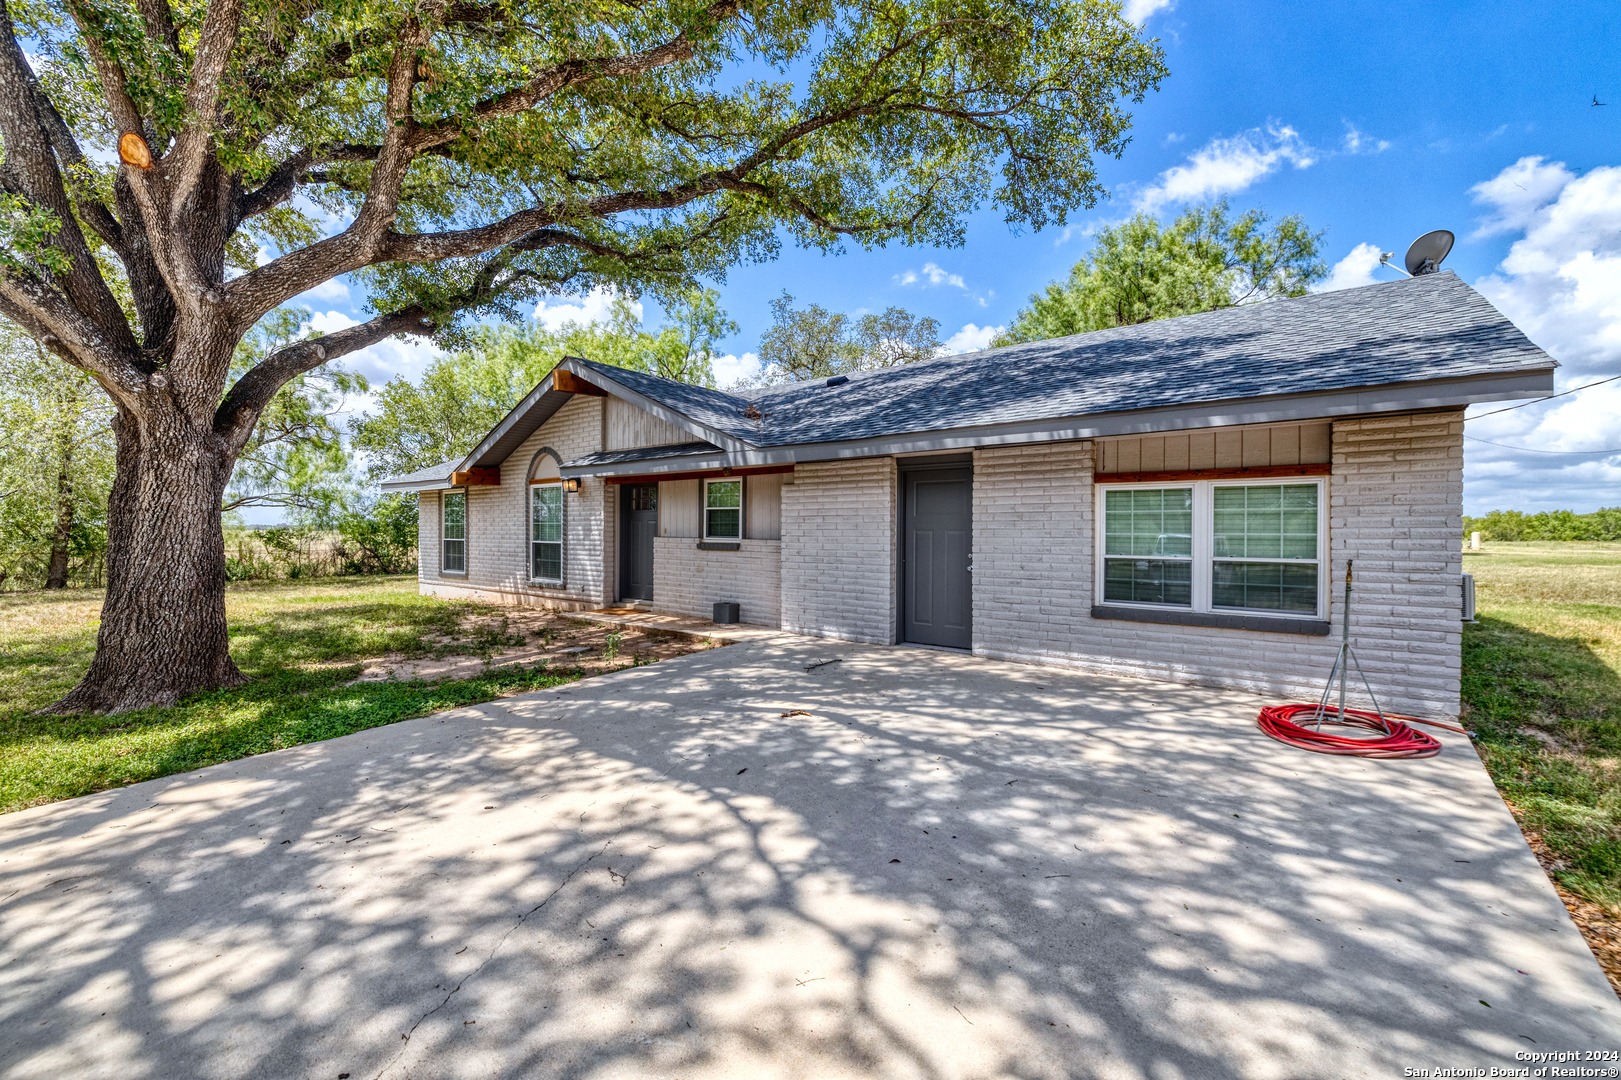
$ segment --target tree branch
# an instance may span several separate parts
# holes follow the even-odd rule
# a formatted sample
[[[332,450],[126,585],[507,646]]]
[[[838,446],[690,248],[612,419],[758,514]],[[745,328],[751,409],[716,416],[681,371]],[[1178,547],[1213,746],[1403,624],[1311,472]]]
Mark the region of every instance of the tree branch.
[[[693,53],[693,43],[685,30],[668,41],[640,52],[622,56],[586,58],[565,61],[545,70],[524,84],[479,102],[464,116],[419,128],[413,137],[412,149],[419,151],[454,140],[479,121],[516,114],[527,110],[564,89],[605,79],[637,75],[689,59]],[[736,17],[741,9],[741,0],[718,0],[703,11],[702,18],[720,21]],[[452,10],[481,13],[492,9],[457,9]],[[465,15],[460,21],[473,21]]]
[[[180,215],[188,211],[207,162],[215,125],[218,120],[218,104],[223,76],[236,40],[241,17],[243,0],[210,0],[194,54],[195,59],[185,95],[187,120],[164,162],[164,171],[170,184],[169,201],[172,228],[181,228]]]
[[[20,47],[4,0],[0,0],[0,131],[6,151],[0,167],[0,186],[55,215],[59,227],[48,243],[68,255],[68,271],[57,275],[67,300],[98,326],[100,336],[111,341],[119,351],[134,351],[135,338],[119,304],[104,280],[76,219],[38,104],[44,95]]]
[[[245,446],[260,413],[286,382],[325,363],[398,334],[430,335],[437,327],[424,308],[412,307],[378,316],[368,322],[318,338],[293,343],[273,353],[244,374],[226,395],[215,414],[214,427],[215,433],[225,439],[233,456]]]

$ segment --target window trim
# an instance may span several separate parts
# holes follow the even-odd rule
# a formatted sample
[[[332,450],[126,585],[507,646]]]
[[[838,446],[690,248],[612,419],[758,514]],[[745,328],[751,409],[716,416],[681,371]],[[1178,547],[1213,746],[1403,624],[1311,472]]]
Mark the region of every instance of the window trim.
[[[440,576],[454,576],[464,578],[468,576],[468,538],[470,514],[468,492],[466,488],[442,491],[440,500],[439,531],[440,536],[439,571]],[[448,509],[447,502],[452,495],[461,497],[462,515],[462,537],[457,541],[453,541],[445,535],[445,515]],[[459,542],[462,546],[461,554],[462,568],[458,570],[446,569],[446,542]]]
[[[1321,622],[1327,620],[1331,553],[1328,534],[1329,476],[1297,476],[1253,479],[1237,478],[1176,482],[1094,483],[1094,606],[1103,609],[1170,612],[1190,615],[1276,621]],[[1309,484],[1317,487],[1317,605],[1314,613],[1241,608],[1218,607],[1213,604],[1214,566],[1214,491],[1219,487],[1303,486]],[[1107,492],[1117,490],[1169,490],[1191,488],[1193,505],[1192,556],[1192,604],[1187,606],[1105,599],[1106,504]],[[1303,564],[1308,560],[1247,558],[1231,561]]]
[[[528,481],[526,499],[526,578],[531,584],[554,588],[564,588],[566,580],[567,523],[567,500],[564,496],[562,477]],[[534,549],[537,544],[551,542],[534,540],[534,520],[535,490],[544,487],[555,487],[559,493],[559,540],[555,542],[559,551],[559,576],[555,578],[538,577],[534,573]]]
[[[747,491],[746,477],[738,475],[704,478],[701,490],[700,510],[702,539],[706,541],[736,542],[740,543],[747,535],[746,509]],[[737,536],[717,536],[710,533],[710,524],[708,500],[708,487],[714,483],[733,483],[739,484],[739,504],[737,508],[739,516],[738,532]]]

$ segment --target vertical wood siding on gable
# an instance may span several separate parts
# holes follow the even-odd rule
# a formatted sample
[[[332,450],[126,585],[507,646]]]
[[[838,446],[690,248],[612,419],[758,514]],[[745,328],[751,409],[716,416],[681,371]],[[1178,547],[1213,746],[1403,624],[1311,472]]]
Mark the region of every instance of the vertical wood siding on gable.
[[[1323,422],[1212,429],[1152,436],[1115,437],[1097,440],[1099,473],[1138,472],[1316,464],[1331,462],[1331,423]]]
[[[669,423],[624,400],[611,396],[603,400],[606,404],[606,418],[605,449],[611,450],[676,444],[700,440],[700,436]]]
[[[747,536],[752,539],[773,540],[781,539],[782,533],[781,503],[783,483],[791,474],[778,474],[748,476],[744,483],[746,501],[745,524]]]
[[[793,474],[779,474],[744,476],[745,508],[744,520],[745,534],[747,539],[778,540],[782,538],[782,486]],[[700,538],[702,534],[702,511],[703,481],[699,479],[661,482],[659,486],[659,536],[673,538]]]
[[[659,535],[673,538],[699,538],[702,531],[700,505],[702,481],[695,479],[683,480],[661,482],[659,486]]]

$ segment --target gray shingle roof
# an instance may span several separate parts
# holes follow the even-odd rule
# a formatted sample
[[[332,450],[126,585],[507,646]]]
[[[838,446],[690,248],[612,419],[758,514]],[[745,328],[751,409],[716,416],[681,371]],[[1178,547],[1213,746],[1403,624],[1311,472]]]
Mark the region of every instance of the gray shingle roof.
[[[380,482],[380,486],[385,488],[398,485],[429,483],[440,481],[448,481],[453,471],[462,460],[458,458],[406,474],[388,477]]]
[[[710,443],[700,441],[638,448],[604,451],[587,455],[564,464],[564,468],[588,467],[646,460],[662,459],[722,452],[721,448]]]
[[[850,440],[1157,407],[1553,368],[1553,360],[1454,273],[1446,273],[1211,312],[853,374],[846,385],[829,389],[819,380],[733,395],[587,361],[584,365],[708,427],[757,447]],[[765,416],[757,422],[742,415],[752,400]]]

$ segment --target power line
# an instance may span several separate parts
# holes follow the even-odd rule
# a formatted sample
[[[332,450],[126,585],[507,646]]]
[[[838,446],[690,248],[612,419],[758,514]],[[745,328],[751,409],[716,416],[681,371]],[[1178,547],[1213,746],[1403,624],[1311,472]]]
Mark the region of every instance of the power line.
[[[1521,408],[1544,401],[1573,394],[1592,387],[1616,381],[1621,379],[1621,375],[1617,375],[1562,392],[1534,399],[1512,406],[1473,416],[1466,416],[1465,420],[1473,420]]]
[[[1524,452],[1531,452],[1545,454],[1570,456],[1591,455],[1604,455],[1621,454],[1621,448],[1592,451],[1551,451],[1510,445],[1465,435],[1465,439]]]

